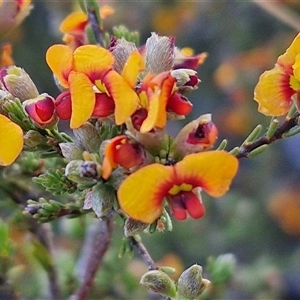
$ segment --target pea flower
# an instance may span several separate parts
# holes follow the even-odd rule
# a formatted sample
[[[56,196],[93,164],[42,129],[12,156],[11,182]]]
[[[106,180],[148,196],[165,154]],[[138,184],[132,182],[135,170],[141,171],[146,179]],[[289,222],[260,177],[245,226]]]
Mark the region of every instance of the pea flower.
[[[127,116],[132,114],[136,109],[138,105],[138,96],[124,78],[112,68],[114,61],[114,57],[107,49],[94,45],[84,45],[77,48],[72,52],[66,45],[53,45],[47,50],[46,59],[48,64],[63,88],[69,88],[71,97],[71,114],[70,127],[73,129],[79,127],[91,117],[95,108],[96,100],[96,93],[98,92],[113,99],[115,106],[115,121],[117,125],[121,125],[127,120]]]
[[[204,208],[199,192],[199,188],[203,189],[206,193],[213,197],[219,197],[225,194],[229,188],[231,182],[237,171],[238,165],[238,160],[230,154],[224,151],[220,151],[216,150],[187,155],[184,159],[174,165],[168,166],[162,165],[157,163],[145,166],[128,176],[121,185],[118,191],[118,197],[120,205],[123,210],[129,217],[145,223],[152,223],[161,215],[164,204],[164,199],[166,199],[175,218],[182,220],[186,218],[186,210],[192,218],[199,218],[203,216]]]
[[[278,116],[286,114],[292,106],[294,95],[296,96],[295,100],[297,105],[298,99],[297,93],[300,89],[300,34],[298,34],[286,51],[286,52],[279,57],[273,69],[264,72],[260,77],[254,91],[254,99],[258,104],[258,111],[269,116]]]
[[[23,147],[23,132],[20,127],[5,116],[0,114],[0,145],[1,143],[0,152],[0,166],[6,166],[12,164],[19,155]]]
[[[138,166],[144,163],[146,156],[145,151],[141,145],[128,137],[124,135],[120,135],[110,140],[106,146],[104,152],[104,157],[102,167],[102,176],[104,179],[108,179],[113,169],[120,166],[129,170],[130,169]]]
[[[131,116],[132,126],[143,134],[158,129],[164,129],[168,116],[168,112],[172,112],[178,115],[184,116],[190,112],[192,108],[192,104],[178,92],[177,79],[182,77],[186,78],[180,83],[183,91],[185,85],[190,82],[194,89],[199,82],[195,71],[191,73],[187,71],[172,73],[172,68],[174,64],[175,50],[174,38],[162,36],[152,33],[151,37],[147,39],[146,43],[138,52],[134,44],[121,39],[113,42],[110,49],[117,59],[115,67],[118,71],[122,70],[121,74],[129,82],[133,84],[139,97],[139,105],[136,111]],[[144,60],[145,66],[143,72],[139,72],[137,65],[142,65]]]
[[[81,11],[77,11],[70,14],[64,19],[60,25],[60,31],[64,32],[63,40],[71,49],[75,49],[80,46],[89,43],[87,35],[86,30],[89,24],[87,14]],[[104,19],[110,15],[114,13],[113,8],[107,5],[102,5],[100,12],[101,19]]]

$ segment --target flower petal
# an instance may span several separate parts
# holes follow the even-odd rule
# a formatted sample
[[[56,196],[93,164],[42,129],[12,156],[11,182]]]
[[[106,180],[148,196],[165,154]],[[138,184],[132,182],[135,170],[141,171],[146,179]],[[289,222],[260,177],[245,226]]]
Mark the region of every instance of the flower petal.
[[[219,197],[225,194],[228,189],[230,184],[238,169],[238,162],[237,158],[225,151],[208,151],[200,153],[192,154],[187,156],[181,161],[174,166],[176,175],[175,184],[183,184],[181,183],[191,184],[195,187],[200,187],[212,197]]]
[[[84,31],[84,29],[87,24],[88,20],[87,15],[82,12],[73,12],[65,18],[62,22],[60,26],[60,31],[64,32],[65,33],[75,33]]]
[[[95,95],[92,84],[89,78],[85,74],[72,71],[69,77],[71,98],[72,108],[72,114],[70,122],[70,128],[74,129],[79,127],[90,118],[93,112],[95,104]]]
[[[68,88],[68,76],[72,69],[73,59],[73,55],[71,50],[65,45],[52,45],[47,51],[46,56],[46,60],[50,68],[54,74],[58,79],[60,83],[63,87]]]
[[[13,163],[20,153],[23,147],[23,132],[21,128],[16,124],[11,121],[6,117],[0,114],[0,141],[1,145],[0,150],[0,165],[5,166],[9,165]]]
[[[173,175],[173,171],[172,167],[167,167],[160,164],[152,164],[140,169],[125,179],[118,190],[118,197],[120,205],[124,212],[134,219],[147,223],[152,223],[162,214],[162,205],[163,199],[172,185],[171,180]]]
[[[136,51],[132,52],[128,58],[124,66],[121,74],[122,76],[130,86],[131,88],[135,88],[137,81],[138,75],[145,67],[144,62],[140,53],[139,53],[137,49]]]
[[[259,103],[258,111],[268,116],[278,116],[286,114],[290,108],[292,103],[291,97],[295,92],[290,86],[290,75],[284,71],[285,70],[278,65],[276,65],[273,69],[265,72],[260,76],[259,81],[255,88],[254,93],[254,100]]]
[[[80,72],[84,73],[89,76],[92,81],[101,78],[112,66],[114,62],[114,57],[107,49],[100,47],[96,45],[84,45],[77,48],[74,52],[74,70]]]
[[[300,34],[298,34],[293,41],[284,54],[283,54],[278,58],[277,62],[280,66],[290,70],[292,65],[294,64],[296,56],[300,53]]]
[[[139,104],[139,97],[135,92],[128,84],[122,76],[115,71],[112,70],[107,73],[103,79],[103,83],[114,100],[115,104],[115,121],[118,126],[126,122],[131,115],[135,112]]]

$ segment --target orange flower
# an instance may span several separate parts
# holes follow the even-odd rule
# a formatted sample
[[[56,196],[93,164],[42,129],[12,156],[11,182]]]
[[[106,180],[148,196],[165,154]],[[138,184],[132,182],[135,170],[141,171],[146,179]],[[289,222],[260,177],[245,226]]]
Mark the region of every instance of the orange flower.
[[[63,41],[73,50],[82,45],[88,44],[88,40],[86,32],[86,28],[88,25],[88,17],[85,13],[81,11],[77,11],[70,14],[63,20],[60,26],[60,30],[64,33]],[[101,8],[100,13],[101,18],[104,19],[108,16],[114,13],[113,8],[107,5],[103,5]]]
[[[134,122],[136,118],[134,114],[132,116],[133,126],[142,133],[145,133],[150,131],[156,127],[161,129],[165,127],[167,118],[167,112],[166,108],[168,103],[168,101],[173,93],[175,86],[175,78],[171,76],[170,72],[164,72],[155,76],[151,73],[148,73],[143,80],[140,90],[138,91],[140,102],[140,109],[136,113],[140,116],[142,111],[146,112],[145,113],[144,117],[140,118],[138,123]]]
[[[259,112],[269,116],[277,116],[286,114],[289,110],[293,103],[292,96],[297,93],[300,89],[300,34],[298,34],[290,46],[283,55],[279,56],[274,68],[265,72],[260,76],[259,81],[255,88],[254,95],[254,100],[258,102],[259,106],[258,108]]]
[[[102,166],[102,176],[104,179],[108,179],[113,169],[119,166],[128,169],[141,165],[144,161],[145,156],[145,152],[141,146],[141,145],[130,139],[124,135],[120,135],[122,136],[117,136],[109,141],[105,148],[104,154],[104,158]]]
[[[79,127],[93,115],[96,103],[96,91],[106,94],[113,99],[115,106],[115,120],[117,125],[124,123],[131,114],[136,110],[139,101],[137,95],[125,79],[112,68],[114,61],[114,57],[107,49],[94,45],[86,45],[78,47],[73,53],[66,45],[53,45],[47,50],[46,59],[48,64],[59,81],[63,88],[69,88],[71,97],[71,116],[70,127],[74,129]]]
[[[176,219],[186,219],[186,209],[192,218],[200,218],[204,212],[204,208],[199,195],[199,188],[203,189],[206,193],[213,197],[219,197],[225,194],[229,188],[231,182],[237,171],[238,165],[238,161],[235,157],[224,151],[209,151],[200,153],[187,155],[183,160],[172,166],[166,166],[156,163],[144,167],[127,177],[121,185],[118,191],[118,197],[120,205],[124,212],[134,219],[147,223],[151,223],[161,216],[165,198],[169,204]]]
[[[6,166],[12,164],[19,155],[23,147],[23,132],[20,127],[5,116],[0,114],[0,145],[1,143],[0,152],[0,166]]]

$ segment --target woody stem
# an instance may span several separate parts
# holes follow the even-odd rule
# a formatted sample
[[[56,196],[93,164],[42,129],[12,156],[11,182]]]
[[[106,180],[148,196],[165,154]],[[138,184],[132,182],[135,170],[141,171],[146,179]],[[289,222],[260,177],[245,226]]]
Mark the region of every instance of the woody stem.
[[[284,134],[288,132],[289,130],[298,125],[300,114],[297,112],[292,118],[288,119],[281,124],[275,131],[273,135],[271,137],[267,137],[267,135],[265,135],[257,139],[252,142],[246,143],[240,147],[236,156],[238,158],[248,157],[249,154],[254,150],[263,145],[267,145],[284,138]]]

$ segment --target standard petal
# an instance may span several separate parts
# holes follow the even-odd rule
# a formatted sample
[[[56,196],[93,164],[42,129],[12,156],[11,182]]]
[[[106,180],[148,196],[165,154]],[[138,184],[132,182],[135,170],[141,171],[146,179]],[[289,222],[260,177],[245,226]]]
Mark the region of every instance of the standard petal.
[[[219,197],[225,194],[228,189],[230,184],[238,169],[238,162],[237,158],[225,151],[208,151],[200,153],[192,154],[187,156],[181,161],[174,166],[176,175],[175,184],[179,184],[183,183],[190,184],[195,187],[200,187],[212,197]]]
[[[77,48],[74,52],[74,69],[75,71],[84,73],[89,76],[92,81],[99,79],[111,68],[114,62],[114,56],[106,49],[96,45],[84,45]]]
[[[289,110],[291,106],[292,102],[291,98],[295,91],[291,88],[290,83],[290,75],[284,71],[285,70],[278,65],[276,65],[273,69],[265,72],[260,76],[259,81],[255,88],[254,93],[254,100],[259,104],[258,111],[268,116],[278,116],[286,114]]]
[[[0,141],[1,145],[0,150],[0,165],[5,166],[9,165],[13,163],[20,153],[23,147],[23,133],[21,128],[16,124],[11,121],[6,117],[0,114]]]
[[[112,70],[107,73],[103,79],[103,82],[106,88],[110,95],[114,99],[115,105],[115,121],[118,126],[126,122],[130,116],[134,113],[139,105],[139,98],[135,91],[131,88],[122,76],[115,71]]]
[[[279,56],[278,60],[277,61],[278,64],[283,67],[290,70],[295,61],[296,56],[300,53],[300,34],[298,34],[293,41],[289,47],[283,55]]]
[[[118,191],[118,197],[120,205],[124,212],[134,219],[146,223],[152,223],[162,214],[162,204],[164,196],[166,196],[168,191],[172,186],[172,180],[173,170],[171,167],[167,167],[160,164],[152,164],[140,169],[125,179]]]
[[[54,74],[58,79],[60,83],[63,87],[68,88],[68,76],[72,69],[73,59],[73,55],[71,50],[65,45],[52,45],[47,51],[46,56],[46,60],[50,68]]]
[[[70,128],[74,129],[79,127],[91,117],[95,104],[95,95],[92,84],[89,78],[85,74],[72,71],[69,77],[71,98],[72,108],[72,114],[70,122]]]

